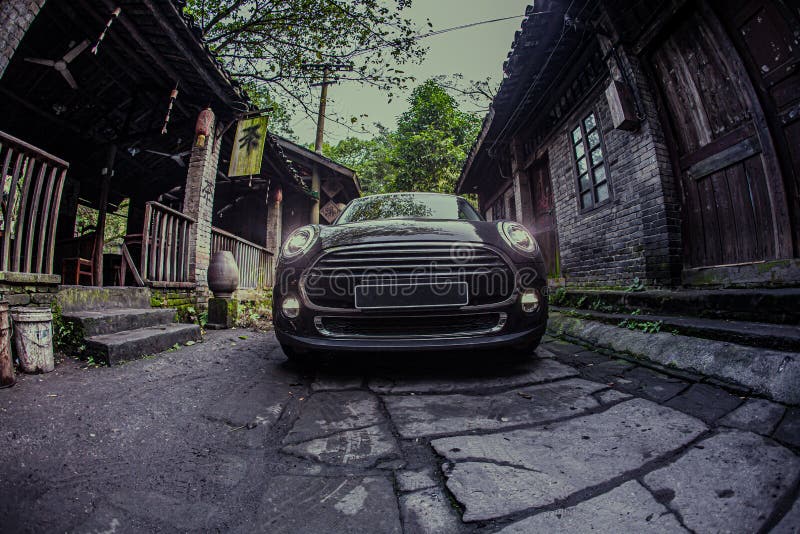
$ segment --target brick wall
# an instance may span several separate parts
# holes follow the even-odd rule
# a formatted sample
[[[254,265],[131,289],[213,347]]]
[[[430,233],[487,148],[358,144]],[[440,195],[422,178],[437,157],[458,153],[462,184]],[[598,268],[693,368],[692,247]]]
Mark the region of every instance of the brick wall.
[[[190,263],[190,275],[196,283],[197,303],[201,308],[205,308],[209,294],[207,279],[207,272],[211,254],[211,233],[216,177],[221,142],[221,138],[215,140],[215,128],[212,127],[204,147],[193,146],[190,158],[183,207],[184,213],[196,219],[197,223],[193,225],[189,237]]]
[[[46,0],[0,0],[0,79],[3,74],[24,35]]]
[[[680,270],[680,242],[677,198],[663,134],[657,118],[654,103],[646,84],[634,65],[646,118],[636,132],[613,130],[604,90],[607,84],[600,84],[580,108],[575,110],[542,148],[548,152],[558,228],[562,273],[568,285],[589,286],[627,286],[637,277],[648,286],[670,286],[678,283]],[[578,205],[576,176],[569,133],[581,119],[593,111],[596,115],[604,142],[612,194],[612,202],[581,214]]]

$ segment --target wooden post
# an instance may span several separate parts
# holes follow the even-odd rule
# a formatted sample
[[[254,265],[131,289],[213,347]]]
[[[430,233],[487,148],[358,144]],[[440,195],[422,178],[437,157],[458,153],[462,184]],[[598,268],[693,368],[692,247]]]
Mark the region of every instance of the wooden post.
[[[95,286],[103,287],[103,262],[104,234],[108,204],[108,200],[110,185],[116,154],[117,147],[113,144],[109,146],[109,150],[107,155],[106,166],[102,171],[101,186],[95,241],[93,249],[93,273]]]
[[[11,355],[11,335],[9,316],[9,303],[3,300],[0,304],[0,388],[9,387],[15,384],[15,378]]]

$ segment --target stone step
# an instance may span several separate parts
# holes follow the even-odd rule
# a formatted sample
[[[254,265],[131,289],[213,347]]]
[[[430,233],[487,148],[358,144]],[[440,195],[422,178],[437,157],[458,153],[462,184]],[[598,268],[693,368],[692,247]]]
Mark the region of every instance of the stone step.
[[[105,287],[77,286],[61,285],[57,295],[57,302],[63,314],[78,311],[88,311],[101,309],[140,308],[148,308],[152,305],[150,301],[151,293],[148,287],[117,287],[113,286]]]
[[[183,344],[189,341],[197,341],[201,339],[200,326],[192,324],[176,324],[152,326],[114,333],[93,336],[86,338],[87,354],[91,355],[101,361],[105,361],[110,365],[163,351],[177,344]]]
[[[113,309],[105,309],[78,311],[74,311],[62,314],[63,318],[80,324],[86,337],[112,333],[141,328],[172,323],[176,314],[176,309],[154,308],[117,308]]]
[[[758,322],[738,321],[667,315],[610,313],[580,309],[573,309],[551,306],[552,310],[568,315],[582,317],[610,324],[619,325],[622,321],[631,320],[639,322],[661,322],[660,332],[673,332],[694,337],[724,341],[743,345],[787,351],[800,352],[800,330],[797,326]]]
[[[656,315],[670,315],[699,317],[714,319],[795,325],[800,324],[800,288],[793,288],[674,290],[623,291],[619,290],[590,290],[567,288],[566,292],[558,296],[557,305],[585,310],[616,313],[628,313],[635,310]],[[558,290],[551,289],[551,293]]]

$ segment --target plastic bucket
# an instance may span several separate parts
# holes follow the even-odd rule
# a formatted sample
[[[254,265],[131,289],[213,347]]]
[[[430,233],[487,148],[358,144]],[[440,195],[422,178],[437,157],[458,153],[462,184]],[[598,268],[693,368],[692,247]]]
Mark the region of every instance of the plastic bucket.
[[[0,304],[0,388],[10,387],[15,384],[15,378],[11,353],[11,348],[9,306],[8,302],[2,301]]]
[[[48,308],[12,308],[11,312],[14,328],[14,345],[21,369],[26,373],[49,372],[54,371],[54,363],[52,339],[52,311]]]

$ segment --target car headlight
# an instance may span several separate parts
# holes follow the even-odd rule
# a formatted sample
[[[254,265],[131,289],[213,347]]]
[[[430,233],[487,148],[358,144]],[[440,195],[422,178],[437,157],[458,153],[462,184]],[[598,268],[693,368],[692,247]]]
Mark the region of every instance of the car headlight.
[[[507,243],[513,248],[526,253],[533,253],[538,249],[538,245],[535,239],[527,229],[521,224],[509,221],[502,221],[498,223],[498,231]]]
[[[282,257],[289,259],[294,258],[304,254],[314,245],[319,233],[317,226],[309,225],[297,229],[290,234],[287,239],[282,248]]]

